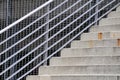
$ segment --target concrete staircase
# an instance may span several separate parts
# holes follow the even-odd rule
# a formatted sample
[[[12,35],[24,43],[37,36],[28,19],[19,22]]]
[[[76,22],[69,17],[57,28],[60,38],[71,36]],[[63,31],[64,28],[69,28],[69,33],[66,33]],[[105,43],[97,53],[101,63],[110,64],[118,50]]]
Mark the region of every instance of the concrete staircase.
[[[61,51],[61,57],[53,57],[50,61],[50,66],[43,66],[39,68],[39,75],[27,76],[27,80],[120,80],[120,7],[118,7],[116,11],[111,12],[108,16],[108,18],[105,18],[100,21],[98,26],[94,26],[91,28],[89,33],[86,33],[82,34],[81,39],[80,41],[73,41],[71,44],[71,48],[66,48]]]

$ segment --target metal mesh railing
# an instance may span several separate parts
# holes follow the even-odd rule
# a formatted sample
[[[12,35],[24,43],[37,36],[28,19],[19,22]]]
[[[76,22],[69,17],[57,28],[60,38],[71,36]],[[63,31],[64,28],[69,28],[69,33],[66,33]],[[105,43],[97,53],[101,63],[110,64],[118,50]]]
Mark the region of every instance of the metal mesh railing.
[[[99,20],[103,17],[104,17],[118,6],[119,6],[120,2],[119,0],[50,0],[46,0],[42,5],[36,2],[40,2],[38,0],[34,1],[35,5],[31,4],[33,0],[26,0],[24,1],[29,1],[25,3],[23,0],[24,6],[19,4],[18,6],[22,6],[24,8],[28,9],[29,11],[27,12],[23,10],[19,10],[15,9],[12,11],[17,11],[12,14],[13,17],[11,19],[17,18],[17,22],[16,19],[11,22],[14,22],[6,27],[1,28],[0,35],[0,76],[1,80],[16,80],[25,79],[25,76],[29,74],[36,73],[37,75],[38,68],[42,65],[47,65],[50,58],[56,54],[59,55],[60,50],[64,48],[69,46],[70,42],[74,40],[74,39],[78,39],[79,37],[83,32],[88,30],[92,25],[97,24]],[[17,0],[13,0],[16,5],[18,3],[15,1],[18,1],[20,4],[19,0]],[[18,15],[18,14],[20,15],[18,19]],[[30,4],[30,6],[26,5]],[[24,14],[29,13],[26,15]]]

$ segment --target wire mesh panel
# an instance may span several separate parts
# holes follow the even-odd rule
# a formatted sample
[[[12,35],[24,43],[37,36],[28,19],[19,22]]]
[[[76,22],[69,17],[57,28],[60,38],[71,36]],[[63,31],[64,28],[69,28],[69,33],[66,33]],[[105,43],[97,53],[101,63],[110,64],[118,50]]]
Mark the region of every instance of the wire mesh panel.
[[[3,10],[1,9],[4,14],[1,14],[1,19],[5,20],[0,24],[5,26],[2,27],[1,25],[1,29],[5,28],[6,26],[8,27],[12,25],[12,27],[6,30],[0,34],[0,76],[1,80],[20,80],[20,79],[24,80],[27,74],[37,74],[38,68],[42,65],[49,64],[48,62],[50,58],[56,54],[56,56],[60,56],[59,51],[65,47],[69,47],[70,42],[74,39],[79,39],[82,32],[87,31],[89,27],[93,25],[98,23],[98,22],[101,18],[106,16],[110,11],[114,9],[118,6],[119,0],[55,0],[51,1],[43,0],[8,0],[1,2],[1,4],[2,8],[3,6]],[[34,12],[27,17],[23,19],[15,25],[11,24],[12,23],[18,19],[30,12],[31,13],[30,11]],[[6,14],[8,16],[3,16]],[[5,7],[6,10],[4,10]]]

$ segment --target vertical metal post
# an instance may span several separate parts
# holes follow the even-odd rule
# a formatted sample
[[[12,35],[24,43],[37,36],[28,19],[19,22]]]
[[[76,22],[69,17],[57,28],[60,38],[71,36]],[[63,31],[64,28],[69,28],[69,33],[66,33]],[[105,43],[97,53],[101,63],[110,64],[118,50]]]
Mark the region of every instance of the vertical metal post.
[[[97,20],[99,16],[98,13],[95,15],[95,22]],[[97,5],[95,11],[96,13],[99,9],[99,5]],[[99,1],[100,0],[96,0],[95,4],[96,2],[96,5]],[[98,23],[97,21],[95,25],[98,25]]]
[[[92,6],[92,1],[89,5],[89,9],[88,7],[89,10]],[[91,10],[89,13],[89,18],[91,16],[92,12]],[[93,21],[89,20],[89,24]]]
[[[11,15],[11,11],[12,7],[11,9],[12,4],[12,0],[7,0],[6,7],[7,7],[6,10],[6,25],[7,27],[10,23],[11,25],[12,20],[11,22],[12,18]],[[10,69],[9,75],[12,75],[14,73],[15,69],[15,67],[14,67]],[[12,58],[10,62],[10,65],[15,62],[16,59],[14,58]],[[14,48],[13,50],[12,48],[11,54],[14,54],[16,48]],[[6,33],[6,38],[10,35],[8,30]],[[9,43],[7,41],[6,43],[6,48],[10,47],[9,46]],[[15,37],[14,39],[13,37],[12,42],[9,42],[12,44],[13,41],[13,44],[16,39]],[[9,80],[16,80],[16,78],[14,77]],[[8,57],[9,55],[7,52],[5,55],[7,59],[7,55]],[[14,32],[16,29],[13,30],[13,31]],[[7,64],[5,64],[6,66],[7,68]],[[6,72],[6,74],[7,74],[7,73]],[[6,77],[7,77],[7,76],[6,75]]]
[[[45,40],[48,40],[49,36],[49,31],[45,36]],[[48,50],[44,55],[44,59],[46,59],[48,56]],[[45,31],[48,31],[49,29],[49,22],[46,26]],[[50,21],[49,20],[49,13],[46,17],[46,22]],[[45,45],[44,51],[45,50],[48,48],[48,41]],[[47,6],[47,11],[45,12],[49,12],[49,9],[50,5]],[[43,64],[46,65],[47,65],[47,61]]]
[[[9,0],[7,0],[5,1],[7,2],[2,4],[6,4],[6,25],[5,25],[6,27],[9,23],[8,24],[9,18]],[[4,80],[6,80],[7,77],[7,73],[5,73],[4,76]],[[4,69],[6,69],[7,68],[7,64],[5,63],[4,65]],[[7,30],[6,35],[6,39],[8,36],[9,32]],[[8,43],[6,41],[6,49],[8,47]],[[5,53],[5,60],[7,56],[7,53]]]

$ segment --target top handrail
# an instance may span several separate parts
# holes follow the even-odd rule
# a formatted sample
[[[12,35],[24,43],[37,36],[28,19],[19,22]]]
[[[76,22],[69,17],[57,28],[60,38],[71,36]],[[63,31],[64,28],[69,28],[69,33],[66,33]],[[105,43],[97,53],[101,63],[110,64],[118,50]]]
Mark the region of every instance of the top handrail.
[[[4,28],[5,29],[0,30],[0,34],[1,34],[11,28],[25,19],[32,15],[38,11],[52,2],[54,1],[52,0],[50,0],[48,1],[42,5],[30,12],[16,21]]]

